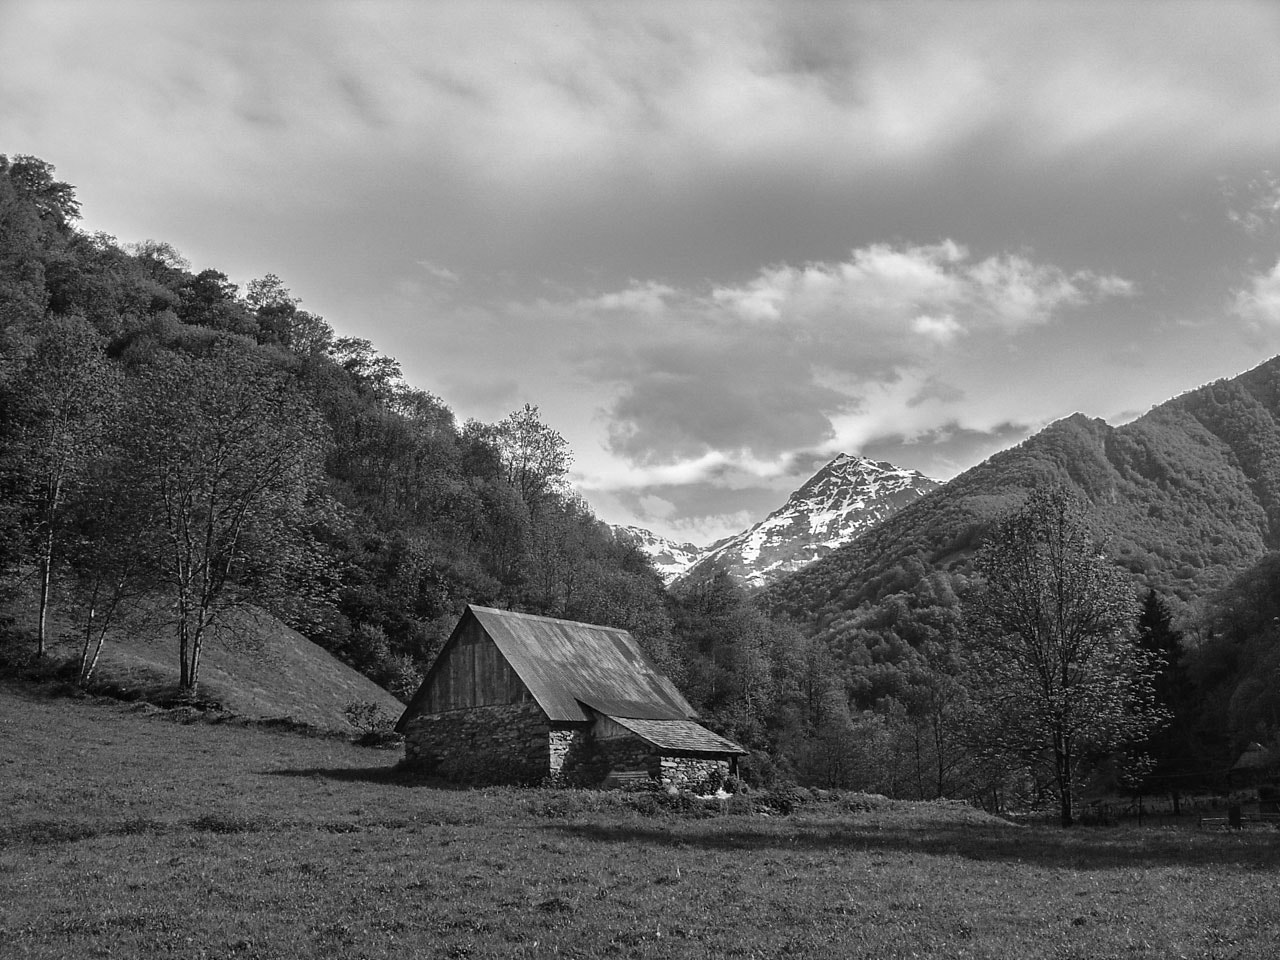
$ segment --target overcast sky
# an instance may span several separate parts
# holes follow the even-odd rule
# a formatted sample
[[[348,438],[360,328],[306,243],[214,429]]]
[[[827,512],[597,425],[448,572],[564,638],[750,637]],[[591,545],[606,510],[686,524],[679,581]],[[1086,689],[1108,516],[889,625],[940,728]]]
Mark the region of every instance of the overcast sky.
[[[861,453],[945,479],[1076,410],[1118,424],[1187,389],[1252,367],[1280,351],[1280,5],[1272,3],[677,3],[89,2],[0,0],[0,153],[39,155],[77,188],[88,230],[170,242],[198,269],[216,267],[242,285],[271,271],[342,335],[365,337],[400,362],[408,382],[442,396],[459,417],[492,421],[531,401],[573,446],[576,482],[601,517],[703,544],[755,522],[836,452]]]

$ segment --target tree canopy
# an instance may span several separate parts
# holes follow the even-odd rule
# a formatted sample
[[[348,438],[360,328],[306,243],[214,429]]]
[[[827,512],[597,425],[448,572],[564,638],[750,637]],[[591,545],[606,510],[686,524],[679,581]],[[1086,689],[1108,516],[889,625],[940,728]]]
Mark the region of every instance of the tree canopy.
[[[1062,825],[1071,826],[1074,816],[1074,790],[1084,763],[1143,739],[1164,718],[1154,704],[1152,686],[1153,663],[1128,637],[1135,615],[1133,583],[1101,551],[1079,502],[1059,486],[1035,490],[1023,507],[999,521],[992,537],[983,547],[974,566],[982,581],[966,603],[972,662],[981,679],[974,685],[979,738],[1028,764],[1048,763],[1058,793]]]

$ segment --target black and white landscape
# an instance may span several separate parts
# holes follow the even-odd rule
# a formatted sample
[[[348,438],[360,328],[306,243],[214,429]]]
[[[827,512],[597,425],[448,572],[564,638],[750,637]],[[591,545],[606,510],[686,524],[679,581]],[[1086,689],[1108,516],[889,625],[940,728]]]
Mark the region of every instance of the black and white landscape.
[[[9,0],[0,4],[0,956],[74,957],[1188,957],[1242,960],[1280,955],[1280,374],[1280,11],[1273,2],[575,2]]]

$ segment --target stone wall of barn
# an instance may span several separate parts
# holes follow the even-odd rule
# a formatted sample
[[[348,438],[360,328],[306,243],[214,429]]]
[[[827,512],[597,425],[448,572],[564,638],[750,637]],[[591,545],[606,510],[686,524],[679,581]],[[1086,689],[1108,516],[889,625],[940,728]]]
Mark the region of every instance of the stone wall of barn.
[[[588,787],[615,786],[620,772],[626,780],[656,778],[660,772],[660,759],[650,744],[638,738],[602,739],[593,736],[589,730],[577,731],[572,747],[566,755],[560,776],[566,784]]]
[[[552,753],[550,724],[545,714],[535,702],[484,706],[435,714],[420,715],[409,722],[405,731],[406,764],[455,782],[479,785],[506,783],[540,783],[551,773]]]
[[[724,783],[730,773],[730,764],[728,760],[695,757],[663,756],[660,762],[660,775],[663,783],[692,787],[710,782],[719,785]]]
[[[583,749],[585,731],[578,729],[550,729],[549,734],[549,771],[552,776],[563,774],[567,760],[571,769],[574,762],[573,756]]]
[[[721,781],[731,772],[728,760],[663,755],[656,747],[636,735],[595,738],[587,728],[554,729],[537,703],[491,705],[418,716],[409,722],[405,731],[406,764],[454,782],[477,785],[502,784],[539,784],[551,775],[573,786],[611,786],[641,778],[659,779],[665,784],[692,788],[718,775]]]
[[[716,778],[721,784],[731,771],[729,761],[722,759],[666,755],[652,744],[635,735],[592,738],[584,732],[578,732],[574,747],[567,755],[561,773],[566,782],[586,786],[613,786],[641,779],[656,779],[666,785],[681,787],[694,787]]]

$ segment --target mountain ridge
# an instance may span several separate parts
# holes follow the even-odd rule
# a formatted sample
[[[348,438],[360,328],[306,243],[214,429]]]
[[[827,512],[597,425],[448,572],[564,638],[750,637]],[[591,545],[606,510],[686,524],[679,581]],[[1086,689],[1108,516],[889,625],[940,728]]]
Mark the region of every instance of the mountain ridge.
[[[997,516],[1014,507],[1036,486],[1051,481],[1070,487],[1091,504],[1094,521],[1116,561],[1145,585],[1190,602],[1224,586],[1234,576],[1280,543],[1280,357],[1276,357],[1240,375],[1201,386],[1152,408],[1147,414],[1117,428],[1078,413],[1058,421],[1019,444],[987,459],[825,558],[772,584],[761,598],[767,608],[786,613],[813,632],[835,630],[852,609],[912,586],[934,569],[964,573],[968,560]]]
[[[791,493],[786,502],[746,530],[701,548],[691,544],[679,544],[639,527],[614,528],[630,535],[647,554],[668,584],[683,579],[698,580],[722,568],[748,589],[756,589],[827,554],[918,497],[941,484],[916,471],[899,468],[887,462],[840,453]]]
[[[836,549],[940,484],[916,471],[901,469],[887,462],[841,453],[801,485],[783,505],[743,532],[709,547],[685,575],[694,580],[716,568],[723,568],[749,589],[761,588],[778,577],[800,569]]]

